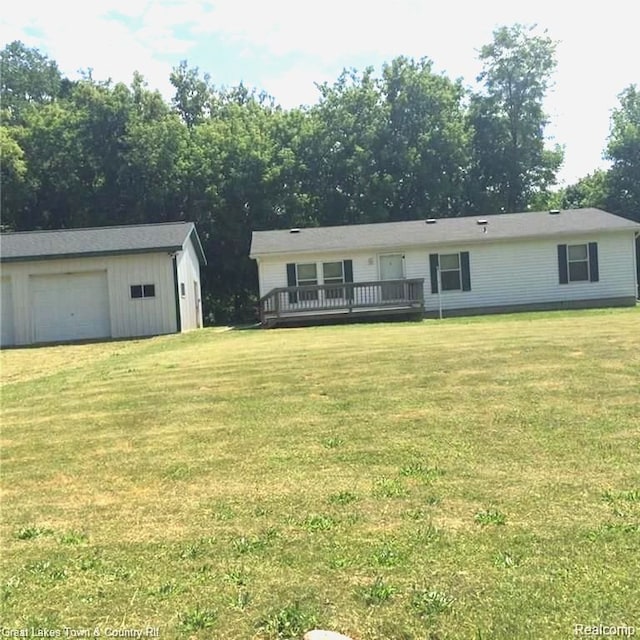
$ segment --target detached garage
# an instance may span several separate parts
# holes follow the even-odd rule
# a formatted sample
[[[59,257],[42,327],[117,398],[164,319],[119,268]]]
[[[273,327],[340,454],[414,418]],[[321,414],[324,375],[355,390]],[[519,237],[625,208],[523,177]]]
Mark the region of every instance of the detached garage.
[[[185,331],[202,326],[200,266],[207,263],[193,223],[180,222],[162,224],[30,232],[8,233],[0,235],[1,287],[1,346],[144,336]]]

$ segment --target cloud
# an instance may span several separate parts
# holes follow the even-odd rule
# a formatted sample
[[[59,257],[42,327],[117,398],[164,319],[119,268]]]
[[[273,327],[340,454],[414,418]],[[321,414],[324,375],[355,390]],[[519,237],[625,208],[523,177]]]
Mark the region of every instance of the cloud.
[[[144,13],[149,3],[138,0],[112,0],[108,3],[56,3],[27,1],[15,4],[16,10],[4,17],[0,26],[0,40],[4,43],[17,39],[28,45],[39,49],[55,60],[63,73],[70,77],[77,77],[79,72],[91,69],[95,79],[129,82],[136,70],[141,72],[152,88],[157,88],[169,95],[169,77],[171,65],[158,57],[158,52],[185,52],[191,44],[175,36],[171,31],[157,29],[153,23],[144,26]],[[137,30],[132,27],[132,19],[138,20],[143,26]]]
[[[375,3],[356,0],[326,0],[321,3],[293,3],[288,0],[272,0],[268,2],[240,2],[232,0],[219,0],[211,4],[195,31],[201,34],[218,34],[227,39],[262,49],[270,56],[284,56],[296,54],[315,57],[319,62],[328,63],[341,59],[369,54],[391,56],[401,53],[416,57],[424,56],[431,49],[472,49],[471,39],[465,37],[474,29],[462,21],[453,32],[442,27],[443,8],[433,9],[430,3],[411,0],[397,0],[393,3]]]
[[[305,104],[313,104],[319,101],[320,94],[315,84],[326,81],[332,83],[337,76],[329,73],[319,65],[312,68],[307,65],[297,65],[282,72],[265,77],[262,88],[270,95],[274,96],[279,104],[286,108],[293,108]]]

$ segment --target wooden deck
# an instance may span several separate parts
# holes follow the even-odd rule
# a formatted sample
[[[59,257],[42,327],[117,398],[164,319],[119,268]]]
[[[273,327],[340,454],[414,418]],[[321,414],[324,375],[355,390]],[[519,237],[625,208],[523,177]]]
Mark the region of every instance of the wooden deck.
[[[405,279],[401,280],[377,281],[370,282],[283,287],[274,289],[259,300],[260,322],[264,328],[306,324],[310,325],[326,322],[381,318],[395,316],[422,317],[424,313],[424,279]]]

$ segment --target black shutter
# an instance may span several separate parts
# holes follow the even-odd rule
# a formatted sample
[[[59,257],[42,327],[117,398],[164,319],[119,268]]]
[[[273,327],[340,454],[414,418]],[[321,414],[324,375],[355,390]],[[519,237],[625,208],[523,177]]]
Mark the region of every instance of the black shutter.
[[[568,284],[568,274],[567,251],[567,244],[562,244],[557,246],[558,258],[559,282],[561,284]]]
[[[590,282],[598,282],[599,280],[598,248],[597,242],[590,242],[588,246],[589,264]]]
[[[293,287],[297,286],[296,267],[295,263],[289,263],[286,265],[287,275],[287,287]],[[289,292],[289,303],[293,304],[298,302],[298,297],[297,293],[293,292]]]
[[[465,291],[471,291],[470,265],[469,256],[469,252],[461,252],[460,255],[461,270],[462,290]]]
[[[352,260],[344,260],[344,276],[345,282],[352,283],[353,281],[353,267]]]
[[[352,260],[348,259],[343,262],[344,279],[345,283],[353,283],[353,265]],[[346,287],[346,297],[348,301],[353,301],[353,287]]]
[[[431,289],[431,293],[434,294],[438,293],[438,274],[439,258],[438,254],[430,254],[429,257],[430,267]]]

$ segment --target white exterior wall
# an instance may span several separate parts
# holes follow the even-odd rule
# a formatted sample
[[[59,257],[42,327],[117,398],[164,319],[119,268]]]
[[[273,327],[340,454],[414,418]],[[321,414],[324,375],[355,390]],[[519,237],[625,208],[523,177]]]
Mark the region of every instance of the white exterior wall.
[[[259,285],[260,297],[275,288],[287,286],[286,263],[317,263],[318,283],[322,285],[322,263],[340,261],[351,259],[353,263],[353,276],[355,282],[373,281],[378,279],[378,267],[375,253],[356,253],[342,252],[338,253],[294,254],[283,256],[261,258],[258,262]]]
[[[471,280],[471,291],[444,291],[441,295],[443,309],[454,309],[594,300],[610,298],[634,297],[636,292],[634,260],[635,251],[633,234],[626,233],[604,234],[598,237],[578,236],[550,239],[463,246],[440,249],[437,253],[469,252]],[[594,241],[598,243],[599,282],[584,281],[565,284],[559,284],[557,244],[586,244]],[[438,295],[431,293],[430,279],[427,266],[425,285],[425,301],[427,309],[438,308]]]
[[[31,304],[30,276],[106,271],[108,292],[111,334],[112,338],[132,337],[170,333],[177,331],[175,291],[172,257],[164,252],[100,257],[28,261],[2,264],[3,284],[6,278],[10,279],[12,296],[14,337],[13,344],[20,345],[29,344],[34,341],[34,325]],[[155,284],[155,298],[131,299],[130,286],[136,284]]]
[[[181,330],[185,331],[201,327],[203,326],[200,273],[200,266],[197,254],[191,242],[187,242],[185,250],[176,255],[181,323]],[[182,284],[184,284],[184,295],[182,295]]]
[[[472,291],[446,291],[441,294],[442,308],[446,310],[574,301],[629,297],[636,296],[635,252],[634,233],[620,232],[587,236],[577,236],[486,243],[428,246],[403,250],[394,248],[351,253],[343,251],[338,253],[296,254],[262,257],[258,261],[260,296],[264,295],[274,288],[287,286],[286,264],[315,262],[318,266],[319,283],[322,283],[321,262],[352,259],[354,282],[379,280],[378,256],[384,253],[400,253],[404,256],[405,278],[425,278],[425,307],[427,311],[439,308],[438,294],[431,294],[429,254],[469,251]],[[598,242],[599,281],[559,284],[557,244],[584,244],[594,241]]]

